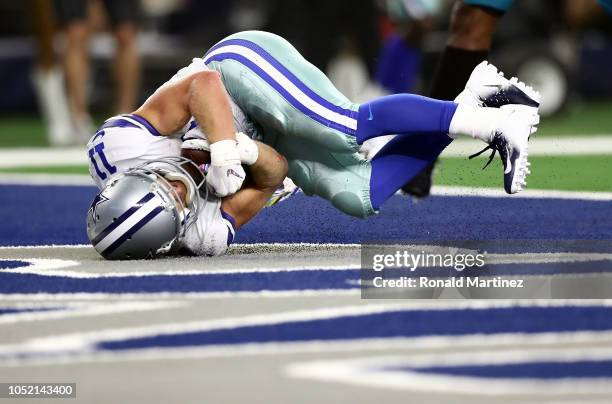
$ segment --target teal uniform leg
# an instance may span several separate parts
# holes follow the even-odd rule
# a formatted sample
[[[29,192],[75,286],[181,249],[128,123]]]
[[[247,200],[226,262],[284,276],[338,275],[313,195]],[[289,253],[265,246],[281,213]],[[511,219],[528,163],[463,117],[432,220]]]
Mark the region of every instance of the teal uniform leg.
[[[275,148],[286,157],[289,163],[289,177],[309,195],[317,195],[329,200],[335,207],[352,216],[365,217],[375,213],[370,200],[371,163],[358,155],[359,147],[355,139],[359,105],[352,102],[339,92],[323,73],[303,58],[291,44],[277,35],[258,31],[249,31],[235,34],[219,42],[203,58],[210,68],[219,72],[230,96],[261,129],[263,141]]]

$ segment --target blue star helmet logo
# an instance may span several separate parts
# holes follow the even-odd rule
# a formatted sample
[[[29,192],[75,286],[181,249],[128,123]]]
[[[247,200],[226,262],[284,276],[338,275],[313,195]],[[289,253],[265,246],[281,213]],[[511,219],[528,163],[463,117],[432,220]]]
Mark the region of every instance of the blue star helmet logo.
[[[97,208],[100,204],[105,202],[109,200],[106,196],[101,193],[96,195],[90,207],[89,212],[95,224],[97,221],[97,211],[96,213]]]

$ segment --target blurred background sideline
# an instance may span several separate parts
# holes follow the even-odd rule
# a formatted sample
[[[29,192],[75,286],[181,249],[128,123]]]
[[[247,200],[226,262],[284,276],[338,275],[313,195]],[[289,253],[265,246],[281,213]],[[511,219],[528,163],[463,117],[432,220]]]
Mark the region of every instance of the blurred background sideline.
[[[228,0],[224,1],[166,0],[29,0],[20,2],[0,1],[0,152],[0,173],[34,173],[87,174],[84,145],[101,121],[117,113],[130,112],[168,78],[223,37],[237,31],[255,29],[273,32],[287,38],[306,58],[326,73],[341,91],[356,102],[391,93],[412,92],[428,95],[439,58],[446,44],[453,1],[435,0]],[[516,75],[542,92],[542,111],[544,118],[534,141],[534,170],[530,188],[602,191],[612,191],[612,158],[612,21],[595,0],[517,0],[498,25],[489,58],[510,76]],[[500,186],[494,169],[481,173],[479,164],[470,163],[463,157],[473,146],[459,141],[451,146],[436,171],[436,183],[445,185]]]

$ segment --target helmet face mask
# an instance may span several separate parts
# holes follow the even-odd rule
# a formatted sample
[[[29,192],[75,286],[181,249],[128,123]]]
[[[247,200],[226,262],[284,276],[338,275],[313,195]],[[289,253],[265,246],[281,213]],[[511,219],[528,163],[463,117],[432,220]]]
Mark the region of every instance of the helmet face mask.
[[[194,224],[204,199],[199,196],[200,191],[206,190],[204,176],[194,163],[184,157],[166,157],[149,161],[129,170],[114,179],[94,198],[87,216],[87,230],[88,236],[94,247],[106,259],[142,259],[170,253],[177,244],[184,236],[187,229]],[[187,190],[185,200],[182,199],[176,189],[172,186],[171,181],[181,181]]]
[[[171,196],[181,217],[182,225],[182,230],[180,233],[181,237],[189,226],[194,222],[200,208],[201,201],[198,195],[200,190],[206,190],[205,183],[205,177],[194,162],[184,157],[164,157],[158,159],[152,160],[127,171],[124,175],[140,175],[154,179],[155,181],[152,185],[153,189],[158,189]],[[187,191],[184,202],[176,190],[169,181],[180,181],[185,187]]]

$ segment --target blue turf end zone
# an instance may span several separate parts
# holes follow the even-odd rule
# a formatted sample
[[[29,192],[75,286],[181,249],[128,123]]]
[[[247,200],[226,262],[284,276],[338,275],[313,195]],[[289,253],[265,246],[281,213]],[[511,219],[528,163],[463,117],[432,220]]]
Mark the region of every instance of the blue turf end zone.
[[[549,199],[458,197],[432,197],[416,204],[405,198],[394,196],[383,208],[379,215],[364,220],[349,217],[336,210],[323,199],[298,194],[288,201],[266,209],[237,233],[236,243],[278,242],[355,243],[370,240],[433,239],[612,239],[612,203],[603,201],[557,200]],[[88,242],[85,231],[85,217],[90,202],[97,190],[93,187],[77,186],[48,186],[0,185],[0,224],[0,245],[84,244]]]

